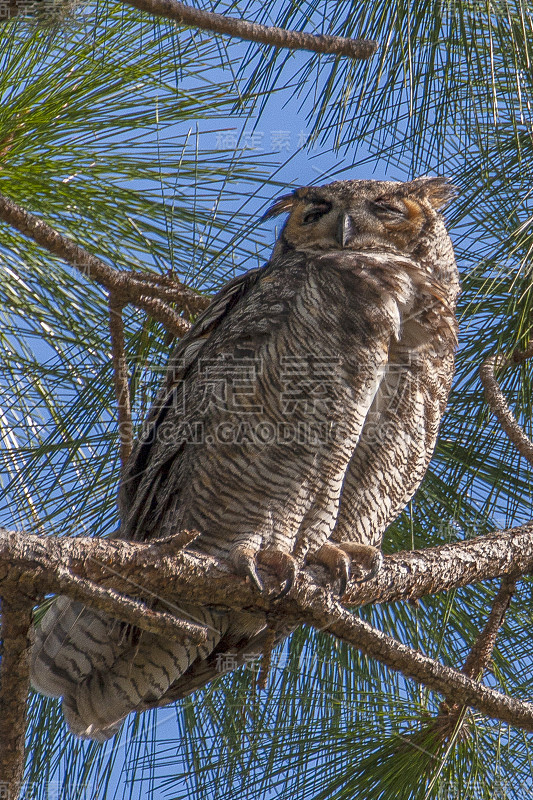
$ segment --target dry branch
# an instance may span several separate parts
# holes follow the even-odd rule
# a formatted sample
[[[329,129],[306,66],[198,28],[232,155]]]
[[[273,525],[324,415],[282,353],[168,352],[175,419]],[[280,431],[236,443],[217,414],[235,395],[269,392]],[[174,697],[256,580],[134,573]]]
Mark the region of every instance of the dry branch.
[[[253,23],[240,19],[210,12],[188,6],[175,0],[124,0],[125,3],[154,15],[170,19],[180,24],[279,48],[294,50],[304,50],[347,57],[358,60],[368,60],[377,50],[377,43],[371,40],[355,39],[323,34],[317,35]]]
[[[514,576],[506,576],[503,580],[500,588],[492,604],[490,613],[484,626],[469,653],[462,670],[465,675],[474,679],[480,679],[491,660],[498,633],[503,623],[513,595],[516,589],[516,581]]]
[[[358,648],[369,657],[377,660],[407,677],[427,686],[433,690],[452,698],[457,703],[474,707],[487,715],[528,731],[533,732],[533,703],[520,701],[491,689],[459,672],[436,661],[398,642],[392,638],[374,629],[367,623],[353,616],[344,609],[337,621],[327,627],[327,632]],[[318,620],[325,617],[318,615]]]
[[[150,279],[131,271],[115,269],[77,245],[72,240],[58,232],[42,220],[24,209],[5,196],[0,194],[0,219],[8,223],[54,255],[60,257],[86,277],[98,283],[114,295],[116,302],[130,303],[148,311],[153,318],[161,322],[169,332],[176,336],[181,336],[190,328],[190,323],[168,305],[170,301],[188,313],[197,313],[209,304],[209,299],[198,295],[178,281],[171,281],[168,276],[150,276]],[[163,295],[166,303],[158,299],[159,294]],[[161,282],[161,292],[157,288],[157,282]]]
[[[483,674],[490,664],[498,633],[503,623],[513,595],[516,589],[516,580],[514,575],[507,575],[503,579],[499,590],[493,602],[486,622],[470,651],[461,670],[465,675],[474,680],[482,680]],[[466,716],[467,707],[459,702],[456,697],[449,696],[441,704],[439,713],[429,727],[444,741],[460,733]]]
[[[143,602],[121,593],[110,587],[102,588],[93,582],[73,575],[63,568],[58,567],[57,575],[62,593],[93,608],[104,612],[125,623],[133,625],[152,633],[173,638],[179,640],[187,640],[196,644],[203,644],[207,638],[207,630],[203,625],[191,623],[166,612],[156,611]]]

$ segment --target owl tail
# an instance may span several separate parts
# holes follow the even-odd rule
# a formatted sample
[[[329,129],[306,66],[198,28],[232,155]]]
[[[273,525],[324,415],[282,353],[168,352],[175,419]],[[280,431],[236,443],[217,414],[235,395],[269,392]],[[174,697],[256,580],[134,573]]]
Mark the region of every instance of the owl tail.
[[[63,711],[70,730],[79,737],[104,741],[115,734],[126,716],[140,707],[145,708],[156,703],[197,658],[205,659],[218,643],[229,626],[229,614],[186,604],[179,604],[185,618],[203,623],[208,627],[208,641],[200,646],[178,642],[124,625],[103,613],[89,609],[79,602],[60,595],[44,616],[36,630],[31,656],[31,680],[33,688],[48,696],[63,698]]]

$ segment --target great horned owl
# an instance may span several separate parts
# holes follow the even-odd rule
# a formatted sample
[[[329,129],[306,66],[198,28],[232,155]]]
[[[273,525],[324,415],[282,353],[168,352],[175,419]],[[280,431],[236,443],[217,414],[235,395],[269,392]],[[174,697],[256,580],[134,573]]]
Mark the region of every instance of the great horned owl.
[[[140,540],[166,536],[185,528],[202,532],[190,548],[229,561],[263,591],[257,564],[267,564],[279,575],[282,593],[290,589],[295,571],[311,559],[325,564],[342,592],[350,569],[361,580],[379,569],[382,533],[414,493],[429,463],[452,379],[456,329],[454,310],[460,286],[452,246],[438,210],[451,198],[451,187],[442,178],[426,178],[404,183],[356,180],[300,189],[279,199],[266,215],[290,214],[268,263],[227,283],[175,349],[165,380],[125,470],[120,491],[121,537]],[[51,696],[62,696],[65,715],[73,733],[102,740],[114,734],[127,713],[163,705],[187,694],[216,677],[220,654],[232,654],[237,660],[258,650],[266,632],[264,614],[210,609],[181,603],[176,613],[209,626],[209,643],[197,648],[142,632],[127,636],[119,623],[62,596],[45,616],[37,632],[32,661],[33,687]]]

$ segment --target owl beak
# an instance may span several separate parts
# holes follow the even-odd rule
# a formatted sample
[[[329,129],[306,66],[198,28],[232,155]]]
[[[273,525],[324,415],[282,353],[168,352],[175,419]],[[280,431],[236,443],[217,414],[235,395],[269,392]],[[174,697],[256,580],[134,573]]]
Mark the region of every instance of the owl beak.
[[[340,216],[338,221],[337,234],[336,238],[341,247],[344,248],[353,236],[353,224],[350,216],[346,213],[342,213]]]

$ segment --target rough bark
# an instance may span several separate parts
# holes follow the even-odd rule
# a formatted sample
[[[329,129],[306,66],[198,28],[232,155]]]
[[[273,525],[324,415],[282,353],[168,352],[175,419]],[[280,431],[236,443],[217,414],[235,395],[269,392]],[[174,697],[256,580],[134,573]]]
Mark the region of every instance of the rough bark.
[[[268,609],[273,622],[308,623],[356,647],[369,656],[440,693],[455,705],[469,705],[486,714],[533,732],[533,705],[494,691],[461,672],[445,666],[381,633],[349,612],[324,586],[324,573],[318,568],[300,572],[290,593],[277,603],[272,603],[231,570],[229,565],[183,549],[198,534],[188,531],[167,539],[143,543],[76,537],[44,537],[0,529],[0,590],[5,616],[3,634],[2,695],[0,775],[9,775],[12,796],[17,796],[23,761],[23,731],[28,683],[27,649],[29,616],[28,597],[36,599],[47,593],[67,594],[116,617],[157,632],[201,641],[206,631],[148,607],[142,599],[158,600],[158,610],[181,599],[229,608]],[[450,545],[388,556],[378,576],[366,584],[350,584],[344,598],[344,604],[361,604],[413,598],[504,575],[522,573],[533,569],[533,524]],[[278,593],[276,579],[266,574],[264,583]]]
[[[2,652],[0,684],[0,778],[2,786],[7,785],[7,798],[17,798],[23,776],[27,698],[29,686],[29,664],[30,630],[33,602],[19,595],[17,599],[2,597]]]
[[[518,575],[533,571],[533,522],[519,527],[459,542],[421,550],[399,552],[387,557],[382,570],[377,577],[359,586],[350,583],[342,601],[347,605],[371,603],[420,598],[427,594],[432,594],[505,575],[516,570]]]
[[[488,618],[482,630],[471,649],[465,662],[462,670],[464,674],[475,679],[480,679],[490,663],[498,634],[503,623],[514,593],[516,589],[516,580],[510,576],[505,576],[498,592],[494,599]]]
[[[471,706],[488,715],[528,731],[533,732],[533,703],[521,701],[491,689],[473,680],[461,672],[443,665],[419,652],[408,647],[372,627],[336,604],[339,616],[336,621],[328,624],[331,612],[326,615],[321,609],[316,615],[314,624],[347,643],[356,647],[369,657],[377,660],[407,677],[453,699],[455,703]]]
[[[184,631],[181,622],[162,612],[151,612],[137,597],[158,598],[160,607],[183,598],[205,604],[239,608],[261,608],[269,611],[273,621],[310,624],[359,648],[363,653],[444,695],[455,704],[470,705],[484,713],[533,732],[533,705],[491,690],[461,672],[445,666],[379,632],[349,612],[332,593],[324,589],[324,574],[316,570],[301,571],[291,592],[278,603],[270,603],[267,597],[261,596],[243,579],[233,574],[228,564],[183,549],[197,534],[184,532],[172,538],[144,543],[116,540],[46,537],[1,530],[0,535],[0,593],[8,610],[23,590],[25,598],[52,592],[67,594],[121,618],[175,636],[188,636],[201,640],[203,629]],[[525,527],[447,546],[389,556],[379,576],[369,585],[352,585],[344,598],[351,603],[405,599],[502,575],[533,568],[533,526]],[[23,681],[8,693],[14,700],[4,709],[5,731],[14,733],[3,742],[9,757],[21,747],[17,732],[23,719],[27,687],[27,666],[24,661],[27,645],[27,613],[22,626],[9,628],[9,619],[4,631],[6,652],[19,654],[4,662],[3,673]],[[278,590],[274,577],[265,575],[266,585]]]
[[[57,573],[61,565],[72,574],[104,587],[111,586],[120,592],[142,595],[152,593],[162,598],[180,598],[204,604],[238,608],[249,606],[265,608],[267,604],[244,579],[234,575],[229,565],[206,556],[182,549],[185,536],[156,540],[147,543],[83,537],[45,537],[0,529],[0,592],[17,593],[17,582],[21,581],[40,594],[62,592],[62,582]],[[417,598],[513,573],[523,574],[533,570],[533,523],[516,528],[492,533],[486,536],[423,550],[404,551],[385,557],[383,567],[375,578],[363,584],[351,583],[342,599],[345,606],[356,606]],[[316,566],[309,573],[324,576]],[[192,532],[188,534],[192,539],[196,534]]]

